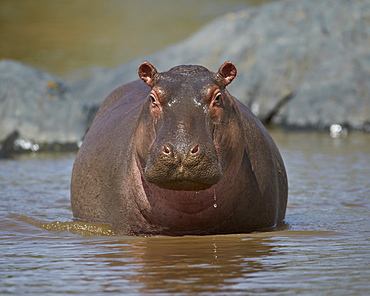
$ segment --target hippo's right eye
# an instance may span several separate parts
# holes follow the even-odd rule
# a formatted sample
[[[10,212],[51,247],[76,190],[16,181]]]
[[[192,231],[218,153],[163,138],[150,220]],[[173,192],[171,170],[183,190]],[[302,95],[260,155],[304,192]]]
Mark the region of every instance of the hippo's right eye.
[[[221,107],[223,106],[222,94],[219,92],[217,93],[216,93],[212,102],[212,106]]]
[[[157,104],[156,99],[154,95],[150,94],[150,102],[155,105]]]

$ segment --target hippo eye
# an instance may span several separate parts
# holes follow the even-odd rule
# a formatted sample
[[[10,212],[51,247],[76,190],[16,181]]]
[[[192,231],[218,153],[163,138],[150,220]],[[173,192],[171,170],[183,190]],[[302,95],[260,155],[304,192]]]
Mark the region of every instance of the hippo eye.
[[[150,94],[150,102],[155,105],[156,103],[156,99],[154,95]]]
[[[222,95],[221,93],[217,93],[214,98],[213,101],[213,106],[221,107],[222,103]]]

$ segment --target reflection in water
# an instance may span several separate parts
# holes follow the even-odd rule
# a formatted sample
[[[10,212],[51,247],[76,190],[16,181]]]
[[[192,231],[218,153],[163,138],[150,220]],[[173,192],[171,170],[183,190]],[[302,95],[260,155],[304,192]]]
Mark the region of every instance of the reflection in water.
[[[154,291],[170,293],[194,293],[224,291],[230,291],[229,286],[253,273],[265,270],[261,258],[270,255],[271,248],[263,243],[263,239],[244,236],[228,235],[230,236],[182,237],[173,238],[161,237],[139,238],[135,239],[135,246],[125,245],[119,242],[113,257],[111,252],[105,252],[97,257],[103,257],[110,265],[115,267],[126,264],[124,259],[130,253],[135,259],[135,274],[131,280],[142,284],[141,292]]]
[[[25,291],[38,294],[57,293],[85,294],[111,292],[143,295],[150,293],[171,295],[175,293],[196,294],[232,295],[237,292],[243,295],[251,293],[281,294],[325,294],[328,290],[335,295],[365,294],[370,287],[368,266],[369,242],[359,236],[321,231],[287,231],[244,235],[193,237],[103,237],[67,235],[56,237],[39,231],[36,246],[34,244],[36,237],[23,238],[21,244],[17,238],[3,240],[3,245],[0,276],[6,276],[6,285],[0,286],[0,293]]]

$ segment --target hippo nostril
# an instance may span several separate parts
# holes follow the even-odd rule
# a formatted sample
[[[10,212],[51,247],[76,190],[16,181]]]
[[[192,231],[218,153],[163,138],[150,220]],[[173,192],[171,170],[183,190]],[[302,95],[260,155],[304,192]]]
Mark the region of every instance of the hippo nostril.
[[[171,149],[166,145],[164,145],[162,149],[162,151],[166,154],[170,154]]]
[[[192,148],[190,152],[193,154],[195,154],[199,152],[199,147],[197,144],[196,146]]]

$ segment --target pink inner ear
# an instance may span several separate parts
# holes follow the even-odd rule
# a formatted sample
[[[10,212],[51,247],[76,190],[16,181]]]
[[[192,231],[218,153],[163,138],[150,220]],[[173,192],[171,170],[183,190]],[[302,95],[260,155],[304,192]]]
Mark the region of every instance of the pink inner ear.
[[[139,77],[147,84],[152,87],[154,83],[154,77],[157,72],[155,68],[150,63],[146,62],[144,62],[139,66],[138,73]]]
[[[229,62],[226,62],[220,67],[219,72],[225,79],[224,87],[225,86],[231,83],[234,78],[236,77],[237,71],[235,65]]]

